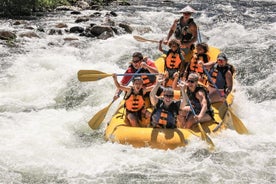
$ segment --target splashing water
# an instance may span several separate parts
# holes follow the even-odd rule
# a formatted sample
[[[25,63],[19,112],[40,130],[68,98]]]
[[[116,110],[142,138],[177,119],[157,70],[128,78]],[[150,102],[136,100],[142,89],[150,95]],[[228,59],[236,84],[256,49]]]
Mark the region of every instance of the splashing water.
[[[94,82],[80,83],[77,79],[77,72],[82,69],[92,69],[110,73],[122,73],[127,66],[133,52],[140,51],[154,60],[160,55],[157,44],[137,42],[132,35],[141,35],[149,39],[160,40],[165,37],[174,19],[180,16],[176,11],[186,6],[184,1],[161,2],[157,1],[131,1],[134,5],[127,7],[110,8],[119,15],[113,18],[117,22],[128,22],[134,29],[133,34],[118,35],[106,40],[98,40],[76,36],[78,40],[67,42],[63,39],[66,35],[50,35],[39,33],[40,38],[19,38],[14,47],[8,47],[1,41],[0,48],[1,63],[0,86],[0,147],[1,151],[0,164],[0,183],[161,183],[266,183],[276,183],[275,172],[276,133],[275,126],[275,57],[275,3],[271,1],[231,1],[192,1],[192,6],[200,12],[193,16],[201,30],[203,40],[227,53],[229,60],[237,69],[237,75],[235,81],[235,99],[233,107],[234,111],[250,131],[251,135],[239,135],[233,130],[227,130],[212,139],[216,146],[215,152],[208,152],[206,143],[195,137],[187,147],[167,151],[144,148],[137,149],[126,145],[113,144],[103,140],[104,129],[116,108],[118,103],[112,105],[100,129],[96,131],[90,129],[87,123],[94,114],[111,102],[115,91],[115,85],[110,77]],[[67,13],[58,13],[28,23],[35,26],[45,25],[50,26],[63,21],[74,26],[74,18]],[[21,32],[23,28],[13,26],[10,20],[0,20],[3,29]],[[93,10],[85,10],[83,14],[91,14]]]

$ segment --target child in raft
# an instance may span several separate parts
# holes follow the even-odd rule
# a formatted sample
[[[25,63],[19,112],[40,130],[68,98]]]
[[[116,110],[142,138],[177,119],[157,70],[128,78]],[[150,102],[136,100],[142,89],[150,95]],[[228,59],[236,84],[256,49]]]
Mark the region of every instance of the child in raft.
[[[166,54],[164,65],[165,79],[163,86],[167,87],[171,87],[173,79],[174,79],[174,74],[177,72],[183,73],[187,64],[186,62],[185,64],[185,59],[183,55],[183,53],[180,48],[180,43],[177,39],[173,39],[171,40],[170,40],[168,45],[170,49],[168,50],[163,50],[162,45],[162,39],[159,43],[159,50],[164,54]]]
[[[142,116],[142,112],[144,112],[145,104],[145,99],[144,97],[146,93],[151,91],[153,87],[154,86],[143,88],[143,79],[139,76],[135,76],[132,81],[134,85],[130,86],[125,86],[120,84],[117,79],[117,75],[115,73],[112,75],[115,84],[117,88],[126,92],[126,94],[124,98],[126,111],[127,122],[130,126],[137,127],[139,126],[139,120],[141,120]]]

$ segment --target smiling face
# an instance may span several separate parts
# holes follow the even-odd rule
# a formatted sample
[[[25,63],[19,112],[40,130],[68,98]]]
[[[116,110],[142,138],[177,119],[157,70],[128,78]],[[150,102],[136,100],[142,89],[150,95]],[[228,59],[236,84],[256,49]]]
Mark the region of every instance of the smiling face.
[[[133,87],[135,92],[139,92],[143,86],[143,80],[141,79],[137,80],[134,80],[133,83]]]
[[[165,88],[163,92],[164,99],[163,100],[165,105],[168,106],[172,103],[174,94],[173,89],[169,88]]]
[[[138,57],[133,57],[132,60],[132,64],[135,69],[139,69],[142,61],[143,60]]]
[[[218,66],[222,67],[226,65],[227,61],[223,59],[217,59]]]
[[[195,73],[191,73],[188,77],[187,81],[186,79],[187,86],[189,89],[189,90],[193,92],[195,89],[198,83],[198,75]]]

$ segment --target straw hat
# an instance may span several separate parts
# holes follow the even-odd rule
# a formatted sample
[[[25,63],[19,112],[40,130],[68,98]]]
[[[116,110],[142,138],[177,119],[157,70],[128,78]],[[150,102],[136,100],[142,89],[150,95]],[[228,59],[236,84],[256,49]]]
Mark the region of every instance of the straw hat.
[[[194,13],[197,11],[195,10],[191,7],[188,5],[187,6],[180,10],[179,13],[186,13],[186,12],[190,13]]]

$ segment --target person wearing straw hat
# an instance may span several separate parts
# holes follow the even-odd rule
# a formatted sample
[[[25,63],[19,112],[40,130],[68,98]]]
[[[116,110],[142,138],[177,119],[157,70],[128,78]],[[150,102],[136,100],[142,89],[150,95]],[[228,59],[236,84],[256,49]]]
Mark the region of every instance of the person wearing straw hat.
[[[188,5],[179,11],[178,12],[184,14],[178,19],[176,19],[171,27],[166,39],[162,42],[165,44],[167,44],[173,34],[175,35],[173,36],[181,42],[181,47],[185,54],[189,54],[194,48],[194,44],[197,40],[197,26],[196,24],[191,17],[191,15],[197,11]]]

